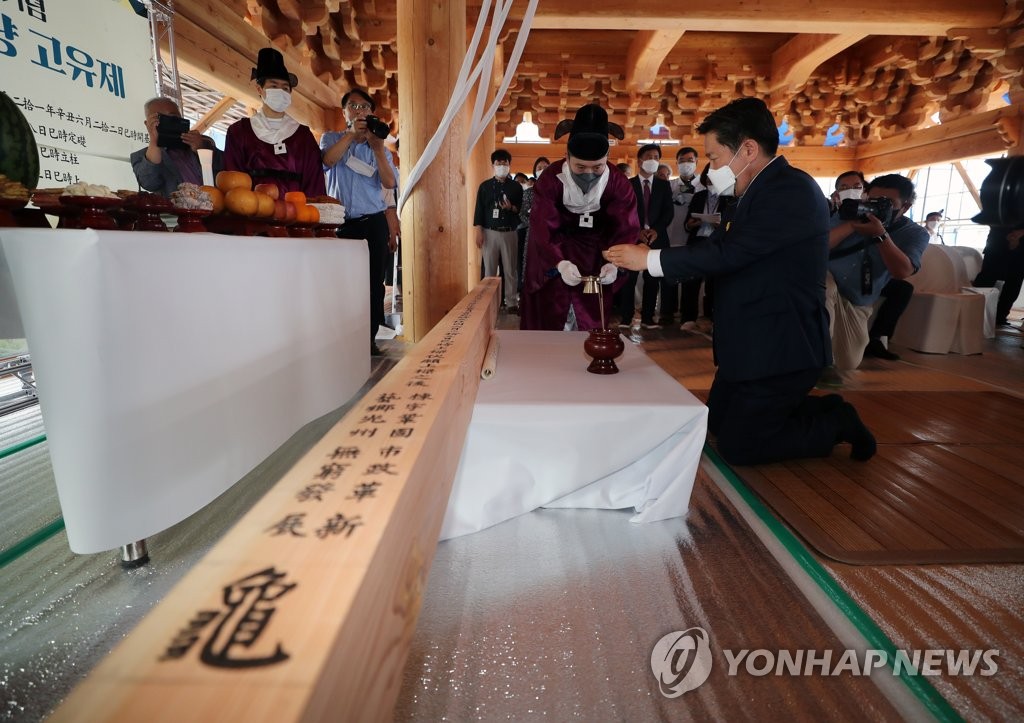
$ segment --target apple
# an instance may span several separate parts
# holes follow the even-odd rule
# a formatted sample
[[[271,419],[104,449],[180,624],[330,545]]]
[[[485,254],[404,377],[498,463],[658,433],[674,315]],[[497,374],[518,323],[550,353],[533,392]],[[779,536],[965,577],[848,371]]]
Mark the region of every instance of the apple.
[[[287,214],[286,201],[277,198],[274,202],[274,206],[273,219],[276,221],[287,221]]]
[[[289,201],[285,201],[286,211],[286,222],[290,223],[295,221],[297,217],[297,209],[294,203]]]
[[[279,188],[276,184],[268,183],[264,183],[262,184],[257,184],[253,190],[257,192],[263,193],[275,200],[276,200],[280,197]]]

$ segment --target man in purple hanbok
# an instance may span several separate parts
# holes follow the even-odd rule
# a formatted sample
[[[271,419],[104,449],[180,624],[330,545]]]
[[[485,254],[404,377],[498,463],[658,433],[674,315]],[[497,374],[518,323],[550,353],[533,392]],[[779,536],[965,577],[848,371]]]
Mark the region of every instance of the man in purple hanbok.
[[[617,169],[607,164],[609,132],[621,140],[624,136],[622,129],[608,120],[606,111],[595,103],[581,107],[572,121],[564,120],[556,127],[555,139],[569,133],[567,157],[551,165],[536,182],[530,220],[530,243],[526,261],[521,306],[521,328],[529,330],[589,330],[602,328],[599,303],[603,302],[606,326],[614,291],[626,281],[626,273],[619,274],[615,266],[604,262],[601,252],[614,245],[638,243],[640,230],[636,207],[636,196],[627,177]],[[604,287],[600,295],[583,293],[582,276],[598,275]]]
[[[263,107],[250,118],[241,119],[230,126],[226,134],[224,163],[227,170],[249,173],[255,184],[272,183],[277,185],[282,199],[288,191],[302,191],[309,197],[326,195],[326,189],[319,145],[308,127],[300,124],[284,112],[291,105],[291,91],[297,84],[297,77],[287,71],[282,54],[272,47],[259,50],[257,65],[252,72],[252,79],[256,81]]]

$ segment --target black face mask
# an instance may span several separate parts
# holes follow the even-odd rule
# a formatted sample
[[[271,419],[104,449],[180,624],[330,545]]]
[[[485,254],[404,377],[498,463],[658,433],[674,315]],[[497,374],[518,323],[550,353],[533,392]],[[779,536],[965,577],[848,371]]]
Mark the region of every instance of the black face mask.
[[[580,189],[586,194],[600,178],[601,174],[593,173],[586,173],[578,174],[570,171],[570,175]]]

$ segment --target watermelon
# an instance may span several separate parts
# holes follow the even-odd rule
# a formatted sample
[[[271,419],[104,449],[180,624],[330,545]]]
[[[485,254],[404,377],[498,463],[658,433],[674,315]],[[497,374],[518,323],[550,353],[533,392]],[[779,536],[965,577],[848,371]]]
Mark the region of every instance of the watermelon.
[[[19,182],[29,189],[36,189],[39,178],[39,153],[31,127],[20,109],[6,93],[0,90],[0,174],[6,175],[10,180]]]

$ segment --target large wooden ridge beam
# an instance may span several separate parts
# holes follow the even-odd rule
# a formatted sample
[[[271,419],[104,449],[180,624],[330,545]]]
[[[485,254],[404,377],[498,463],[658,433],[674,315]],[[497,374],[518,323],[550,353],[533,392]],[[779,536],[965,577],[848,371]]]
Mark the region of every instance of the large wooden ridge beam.
[[[481,366],[497,314],[500,279],[483,280],[241,520],[69,697],[53,716],[52,721],[199,722],[227,721],[264,722],[389,720],[401,683],[402,671],[479,384]]]
[[[637,0],[627,3],[616,0],[591,0],[581,7],[579,0],[547,0],[539,4],[533,25],[534,29],[680,29],[696,31],[815,33],[834,33],[838,30],[866,35],[899,35],[926,36],[943,35],[952,27],[979,28],[996,27],[1002,18],[1005,8],[1005,0],[904,0],[896,10],[890,0],[859,0],[855,4],[838,0],[779,0],[769,3],[724,3],[719,0],[691,0],[679,3],[669,3],[662,0]],[[509,17],[520,20],[523,11],[521,7],[514,7]]]
[[[1012,155],[1020,145],[1020,129],[1024,112],[1023,106],[1015,105],[948,121],[939,125],[900,134],[881,140],[856,146],[856,167],[869,175],[925,166],[985,155],[995,155],[1008,152]]]

